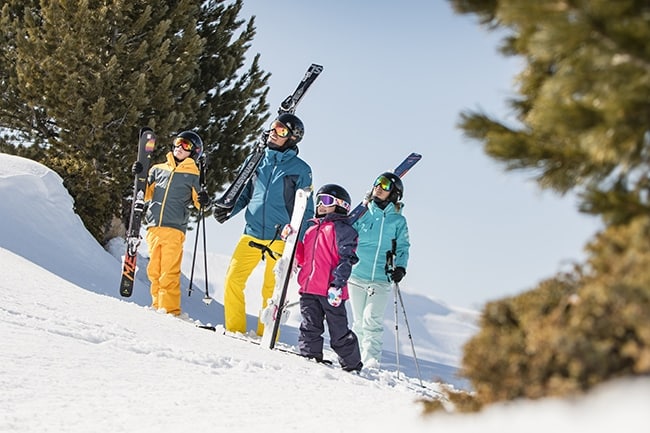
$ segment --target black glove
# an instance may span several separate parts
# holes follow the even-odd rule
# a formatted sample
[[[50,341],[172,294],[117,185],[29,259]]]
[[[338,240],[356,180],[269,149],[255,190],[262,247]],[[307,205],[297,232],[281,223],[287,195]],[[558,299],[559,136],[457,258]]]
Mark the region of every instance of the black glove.
[[[143,165],[142,164],[140,161],[135,161],[132,166],[131,171],[132,175],[136,176],[137,175],[141,173],[143,169]]]
[[[198,201],[200,204],[202,208],[205,208],[212,203],[209,195],[206,190],[201,190],[198,194]]]
[[[229,219],[229,210],[227,209],[222,208],[218,206],[215,206],[214,212],[214,216],[218,222],[222,224]]]
[[[401,267],[395,267],[391,274],[391,279],[396,283],[400,283],[404,276],[405,276],[406,272],[405,268]]]

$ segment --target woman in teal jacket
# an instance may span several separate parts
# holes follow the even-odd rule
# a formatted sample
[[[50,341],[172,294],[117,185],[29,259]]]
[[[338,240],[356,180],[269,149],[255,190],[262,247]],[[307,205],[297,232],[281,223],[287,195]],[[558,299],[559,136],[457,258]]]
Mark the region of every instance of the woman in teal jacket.
[[[393,173],[387,172],[381,174],[374,183],[367,212],[355,222],[354,226],[359,235],[357,254],[359,261],[354,267],[349,282],[350,302],[353,319],[353,331],[358,336],[363,364],[367,367],[379,367],[381,357],[383,338],[383,320],[391,289],[391,281],[400,282],[406,273],[409,255],[410,242],[407,222],[402,213],[403,205],[400,201],[403,195],[403,185],[401,179]],[[392,250],[393,239],[396,241],[396,252],[393,265],[395,269],[388,276],[386,272],[386,264],[387,252]]]

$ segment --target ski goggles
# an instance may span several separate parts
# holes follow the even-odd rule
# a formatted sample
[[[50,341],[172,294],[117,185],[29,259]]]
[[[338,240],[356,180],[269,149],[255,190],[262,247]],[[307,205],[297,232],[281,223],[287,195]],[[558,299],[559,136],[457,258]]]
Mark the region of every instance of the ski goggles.
[[[284,138],[290,135],[290,130],[287,126],[282,123],[278,121],[274,121],[271,125],[271,130],[274,130],[277,135],[281,138]]]
[[[188,152],[192,151],[194,147],[192,142],[182,137],[179,137],[174,140],[174,147],[180,147],[184,150]]]
[[[390,191],[391,190],[393,186],[393,182],[388,178],[384,176],[379,176],[374,183],[373,187],[375,187],[379,186],[382,190],[386,191]]]
[[[350,210],[350,204],[343,200],[328,194],[321,194],[317,196],[317,206],[322,205],[326,207],[334,206],[336,205],[340,206],[349,212]]]

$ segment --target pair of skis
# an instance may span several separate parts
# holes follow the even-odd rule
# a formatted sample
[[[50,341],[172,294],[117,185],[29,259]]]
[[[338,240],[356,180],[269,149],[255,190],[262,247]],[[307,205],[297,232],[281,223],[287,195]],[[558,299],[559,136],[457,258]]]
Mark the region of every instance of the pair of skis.
[[[412,153],[406,157],[393,171],[394,174],[401,178],[422,158],[422,155],[417,153]],[[367,210],[367,200],[364,200],[356,206],[349,214],[348,217],[351,223],[353,223],[359,219]]]
[[[249,180],[251,179],[264,156],[266,146],[267,132],[265,131],[258,140],[252,152],[238,173],[235,179],[221,197],[217,198],[214,202],[215,206],[231,211]],[[278,111],[278,115],[289,113],[293,114],[305,94],[310,87],[323,70],[323,66],[315,64],[311,64],[302,79],[293,93],[286,98],[280,105]]]
[[[137,251],[141,239],[140,234],[141,223],[145,208],[145,203],[144,199],[147,177],[151,161],[152,154],[154,150],[156,142],[156,136],[151,128],[145,127],[139,131],[138,160],[142,167],[141,172],[135,175],[129,226],[126,235],[126,250],[123,262],[120,286],[120,294],[124,297],[130,297],[132,294],[136,269]]]

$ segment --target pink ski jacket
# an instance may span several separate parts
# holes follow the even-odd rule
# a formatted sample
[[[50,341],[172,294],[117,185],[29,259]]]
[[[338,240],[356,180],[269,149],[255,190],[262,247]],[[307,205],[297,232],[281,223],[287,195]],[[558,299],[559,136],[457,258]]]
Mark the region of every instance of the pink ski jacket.
[[[320,218],[311,219],[312,224],[306,231],[302,242],[297,245],[296,256],[296,262],[300,269],[297,279],[300,286],[299,293],[306,293],[327,296],[328,287],[333,286],[342,289],[342,299],[349,299],[347,284],[353,265],[359,261],[356,252],[358,241],[358,235],[356,231],[349,223],[346,215],[332,213]]]

